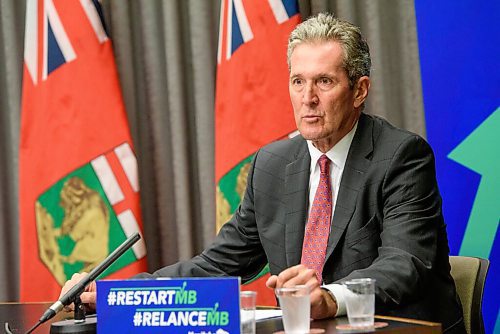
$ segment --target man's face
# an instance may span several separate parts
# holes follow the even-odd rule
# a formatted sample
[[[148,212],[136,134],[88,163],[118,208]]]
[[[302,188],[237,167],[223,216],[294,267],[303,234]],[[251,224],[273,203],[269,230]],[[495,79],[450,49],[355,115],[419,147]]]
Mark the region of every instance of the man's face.
[[[312,140],[315,146],[323,152],[327,151],[352,129],[360,114],[360,107],[368,92],[369,84],[369,77],[362,77],[363,84],[361,88],[367,90],[361,93],[357,83],[353,89],[349,88],[348,74],[342,66],[343,50],[339,43],[332,41],[328,42],[308,43],[299,44],[294,50],[290,59],[290,70],[289,91],[294,112],[295,119],[298,130],[305,139]]]

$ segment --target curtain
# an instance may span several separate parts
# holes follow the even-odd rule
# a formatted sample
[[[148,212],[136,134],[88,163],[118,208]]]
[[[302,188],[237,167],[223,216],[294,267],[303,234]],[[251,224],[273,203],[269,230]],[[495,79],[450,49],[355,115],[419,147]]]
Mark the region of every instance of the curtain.
[[[213,240],[215,232],[214,129],[214,103],[216,59],[220,0],[102,0],[109,35],[112,40],[125,103],[138,160],[146,244],[148,249],[148,264],[151,271],[176,261],[188,259],[199,252]],[[369,0],[299,0],[302,18],[323,11],[331,11],[340,17],[360,26],[370,45],[373,64],[372,85],[366,111],[386,118],[396,125],[420,134],[425,135],[414,8],[413,1]],[[25,2],[17,0],[0,0],[0,155],[0,281],[4,283],[0,293],[0,301],[14,301],[18,299],[19,261],[18,238],[18,153],[24,31]]]

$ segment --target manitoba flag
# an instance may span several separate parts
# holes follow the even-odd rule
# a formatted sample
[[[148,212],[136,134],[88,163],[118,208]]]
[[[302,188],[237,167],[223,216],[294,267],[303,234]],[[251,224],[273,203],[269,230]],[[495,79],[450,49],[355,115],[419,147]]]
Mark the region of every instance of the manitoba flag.
[[[60,0],[28,0],[26,10],[25,50],[24,59],[20,151],[20,290],[21,301],[49,301],[58,297],[62,284],[76,272],[91,270],[130,235],[142,230],[137,165],[120,90],[111,44],[104,27],[97,1],[87,0],[74,1]],[[146,249],[142,239],[102,275],[112,277],[127,277],[146,269]]]
[[[222,0],[219,35],[216,95],[216,149],[217,213],[217,229],[229,219],[239,204],[246,186],[246,180],[250,162],[254,154],[261,146],[291,134],[296,128],[288,92],[288,71],[286,59],[287,41],[289,34],[300,21],[297,0]],[[268,276],[266,268],[256,280],[243,288],[258,291],[258,304],[263,305],[275,304],[274,294],[264,284]]]

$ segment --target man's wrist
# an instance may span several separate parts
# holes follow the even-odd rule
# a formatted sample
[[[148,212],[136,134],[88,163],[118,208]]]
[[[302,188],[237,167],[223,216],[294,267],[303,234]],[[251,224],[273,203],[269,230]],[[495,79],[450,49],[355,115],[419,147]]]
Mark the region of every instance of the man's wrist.
[[[326,289],[332,292],[332,293],[336,299],[336,301],[337,313],[334,315],[337,317],[346,315],[346,311],[345,298],[347,288],[341,284],[333,283],[331,284],[327,284],[322,286],[322,288]]]
[[[327,305],[332,309],[331,312],[331,317],[335,317],[337,313],[338,306],[337,304],[337,300],[333,292],[328,289],[324,288],[320,288],[325,291],[330,298],[332,300],[328,301],[327,300]]]

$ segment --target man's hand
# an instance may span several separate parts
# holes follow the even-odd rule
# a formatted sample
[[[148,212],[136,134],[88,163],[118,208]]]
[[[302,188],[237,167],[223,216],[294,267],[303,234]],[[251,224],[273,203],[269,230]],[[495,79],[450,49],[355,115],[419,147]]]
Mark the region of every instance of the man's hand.
[[[84,292],[80,296],[82,303],[86,305],[90,310],[95,310],[96,306],[96,284],[93,280],[86,288]],[[66,282],[61,291],[59,298],[60,298],[70,290],[74,286],[85,277],[87,276],[87,273],[75,273],[70,280]],[[69,312],[74,310],[74,305],[73,303],[65,307],[65,310]]]
[[[291,287],[295,285],[306,285],[310,288],[311,308],[311,317],[314,319],[322,319],[335,316],[337,312],[337,305],[335,301],[332,297],[326,290],[321,288],[315,270],[309,269],[303,265],[296,265],[298,266],[291,267],[283,271],[278,275],[272,275],[266,282],[267,287],[274,289],[284,287]]]

